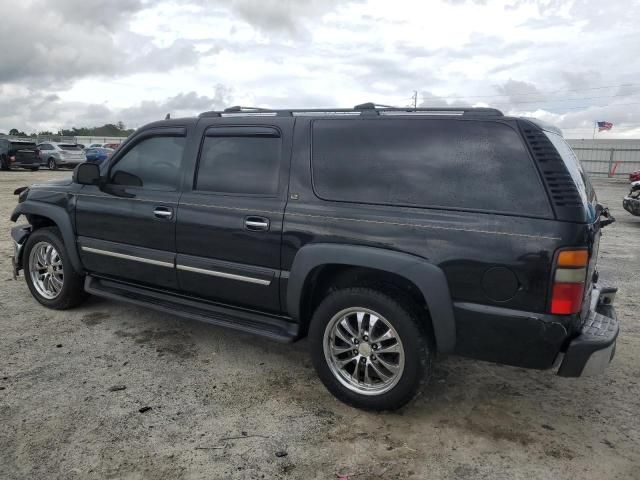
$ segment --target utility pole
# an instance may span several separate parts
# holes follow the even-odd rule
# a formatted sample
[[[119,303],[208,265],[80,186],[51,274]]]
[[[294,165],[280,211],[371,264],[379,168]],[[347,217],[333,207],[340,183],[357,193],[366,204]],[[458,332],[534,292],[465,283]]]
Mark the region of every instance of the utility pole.
[[[414,90],[414,95],[412,96],[414,107],[415,108],[417,108],[418,95],[418,91],[416,90]]]

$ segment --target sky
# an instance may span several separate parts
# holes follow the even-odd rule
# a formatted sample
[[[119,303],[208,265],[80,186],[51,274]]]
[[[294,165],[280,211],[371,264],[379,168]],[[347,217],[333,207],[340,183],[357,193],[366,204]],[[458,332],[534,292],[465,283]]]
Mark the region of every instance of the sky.
[[[591,138],[595,120],[613,122],[613,131],[597,134],[596,138],[640,138],[640,0],[428,0],[171,0],[0,0],[0,133],[15,128],[29,132],[121,122],[134,129],[169,114],[174,118],[235,105],[277,108],[350,107],[367,101],[398,106],[411,106],[416,91],[418,105],[429,107],[456,106],[492,106],[508,114],[536,117],[561,127],[568,138]]]

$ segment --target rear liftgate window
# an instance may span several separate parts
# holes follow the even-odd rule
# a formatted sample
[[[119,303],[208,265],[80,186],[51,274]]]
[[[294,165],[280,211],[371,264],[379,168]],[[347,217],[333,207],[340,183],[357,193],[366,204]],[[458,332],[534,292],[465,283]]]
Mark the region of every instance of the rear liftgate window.
[[[317,195],[324,199],[350,202],[477,210],[545,217],[552,216],[548,200],[537,171],[530,158],[518,133],[507,125],[491,122],[465,120],[419,119],[404,120],[394,119],[375,120],[316,120],[313,125],[313,180]]]

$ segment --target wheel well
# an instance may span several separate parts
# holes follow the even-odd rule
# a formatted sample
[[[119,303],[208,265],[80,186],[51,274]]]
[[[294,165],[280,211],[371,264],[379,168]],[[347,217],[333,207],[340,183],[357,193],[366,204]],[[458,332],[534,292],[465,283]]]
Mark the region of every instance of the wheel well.
[[[45,227],[57,227],[55,222],[49,218],[44,216],[33,214],[26,214],[27,221],[32,225],[34,231],[35,230]]]
[[[302,295],[301,316],[301,333],[306,336],[309,320],[324,297],[333,291],[347,287],[362,286],[393,291],[394,295],[402,296],[420,310],[421,314],[428,319],[428,306],[419,288],[412,282],[400,275],[382,270],[366,267],[359,267],[335,264],[320,266],[311,271],[305,282]],[[430,320],[428,324],[430,329]]]

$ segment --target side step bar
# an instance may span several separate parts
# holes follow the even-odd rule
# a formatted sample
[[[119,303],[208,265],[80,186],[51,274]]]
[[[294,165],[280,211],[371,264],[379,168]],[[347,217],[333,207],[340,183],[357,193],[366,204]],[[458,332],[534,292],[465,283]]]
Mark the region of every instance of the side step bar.
[[[286,317],[262,314],[252,311],[236,309],[211,303],[199,301],[189,297],[172,294],[164,291],[152,289],[104,278],[87,275],[85,282],[85,290],[90,294],[110,299],[123,301],[183,317],[258,335],[282,342],[292,342],[298,338],[299,328],[298,324],[288,321]]]

